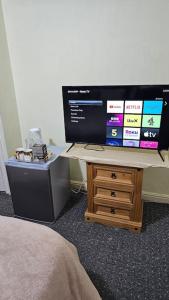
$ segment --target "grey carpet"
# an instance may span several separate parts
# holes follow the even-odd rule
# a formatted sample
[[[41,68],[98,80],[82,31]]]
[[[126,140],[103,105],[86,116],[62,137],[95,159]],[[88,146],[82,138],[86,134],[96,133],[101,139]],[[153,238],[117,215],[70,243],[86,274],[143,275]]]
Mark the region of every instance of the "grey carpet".
[[[136,234],[124,229],[113,228],[97,224],[88,223],[84,222],[84,213],[86,206],[86,196],[82,194],[72,195],[71,201],[69,202],[64,211],[56,222],[51,227],[71,242],[77,247],[81,262],[85,268],[94,284],[98,290],[103,300],[115,299],[120,300],[128,299],[132,300],[138,299],[145,300],[149,299],[156,300],[160,299],[169,300],[169,205],[165,204],[149,203],[144,204],[143,230],[140,234]],[[0,214],[12,216],[13,210],[10,197],[2,193],[0,195]]]

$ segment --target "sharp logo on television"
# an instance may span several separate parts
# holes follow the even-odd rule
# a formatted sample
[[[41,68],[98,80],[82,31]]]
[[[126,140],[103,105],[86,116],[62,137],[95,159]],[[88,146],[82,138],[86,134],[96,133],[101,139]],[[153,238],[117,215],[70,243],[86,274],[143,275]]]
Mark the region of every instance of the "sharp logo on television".
[[[123,126],[123,114],[107,114],[107,123],[106,121],[107,126]]]
[[[153,129],[146,128],[142,128],[141,131],[141,139],[144,140],[157,140],[159,136],[159,129],[155,129],[151,128]]]
[[[135,115],[125,114],[124,117],[124,126],[139,127],[141,126],[141,115]]]
[[[140,128],[126,128],[128,127],[124,128],[123,134],[123,138],[126,139],[132,139],[139,140],[140,138]]]
[[[107,101],[107,113],[123,113],[124,101]]]
[[[130,101],[126,100],[128,101],[125,101],[125,113],[136,113],[140,114],[142,113],[142,109],[143,101],[138,101],[134,100]]]

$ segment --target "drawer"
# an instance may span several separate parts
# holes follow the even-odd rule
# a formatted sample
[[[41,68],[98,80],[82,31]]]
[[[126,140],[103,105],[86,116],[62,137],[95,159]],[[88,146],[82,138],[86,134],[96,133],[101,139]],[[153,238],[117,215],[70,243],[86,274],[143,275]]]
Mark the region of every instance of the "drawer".
[[[119,201],[127,203],[132,203],[133,201],[133,193],[128,191],[126,191],[118,190],[117,187],[112,189],[112,188],[110,189],[99,186],[94,186],[94,197],[99,198],[103,198],[108,200],[112,200]]]
[[[103,198],[102,196],[102,198],[95,196],[93,199],[94,206],[96,203],[96,205],[100,205],[105,206],[117,208],[130,210],[133,209],[134,205],[131,203],[126,202],[122,201],[120,200],[122,199],[115,199],[111,198],[113,199]]]
[[[124,184],[133,185],[135,180],[135,169],[129,168],[112,167],[103,165],[94,165],[93,172],[93,178],[95,182],[100,181],[117,183]]]
[[[131,214],[130,210],[115,208],[116,207],[111,207],[99,205],[95,205],[94,207],[95,213],[99,215],[110,216],[114,218],[124,219],[126,220],[130,220],[130,212]]]

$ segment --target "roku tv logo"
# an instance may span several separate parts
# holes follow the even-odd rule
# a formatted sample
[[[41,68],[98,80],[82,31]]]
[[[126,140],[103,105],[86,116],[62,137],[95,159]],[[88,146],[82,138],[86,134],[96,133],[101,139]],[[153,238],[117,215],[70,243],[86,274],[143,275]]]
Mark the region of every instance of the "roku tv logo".
[[[140,138],[140,128],[129,128],[125,127],[123,131],[123,138],[126,139],[130,139],[139,140]]]

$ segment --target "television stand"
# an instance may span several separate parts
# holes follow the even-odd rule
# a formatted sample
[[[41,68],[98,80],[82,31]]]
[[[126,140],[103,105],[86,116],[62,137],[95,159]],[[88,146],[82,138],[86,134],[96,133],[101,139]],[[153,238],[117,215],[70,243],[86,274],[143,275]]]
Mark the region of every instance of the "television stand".
[[[88,191],[87,195],[88,203],[87,209],[85,213],[85,220],[89,222],[94,222],[112,226],[120,227],[124,228],[129,229],[135,232],[140,232],[142,226],[142,222],[143,202],[141,197],[142,191],[142,187],[143,169],[137,168],[128,167],[111,165],[99,164],[88,162],[87,165],[87,181]]]
[[[71,148],[76,144],[74,143],[72,143],[72,145],[65,151],[68,152],[72,149]]]
[[[158,153],[161,158],[163,162],[165,161],[161,153],[161,150],[158,149]]]
[[[88,200],[87,209],[85,213],[85,220],[89,222],[94,222],[112,226],[125,228],[135,232],[140,232],[142,227],[143,201],[141,196],[142,190],[142,182],[144,169],[151,167],[160,167],[169,168],[168,152],[165,153],[165,160],[163,161],[156,151],[152,152],[132,150],[129,151],[104,147],[104,151],[89,151],[84,148],[84,144],[75,144],[68,153],[65,151],[60,154],[62,156],[74,159],[78,159],[86,162],[87,168],[87,194]]]

